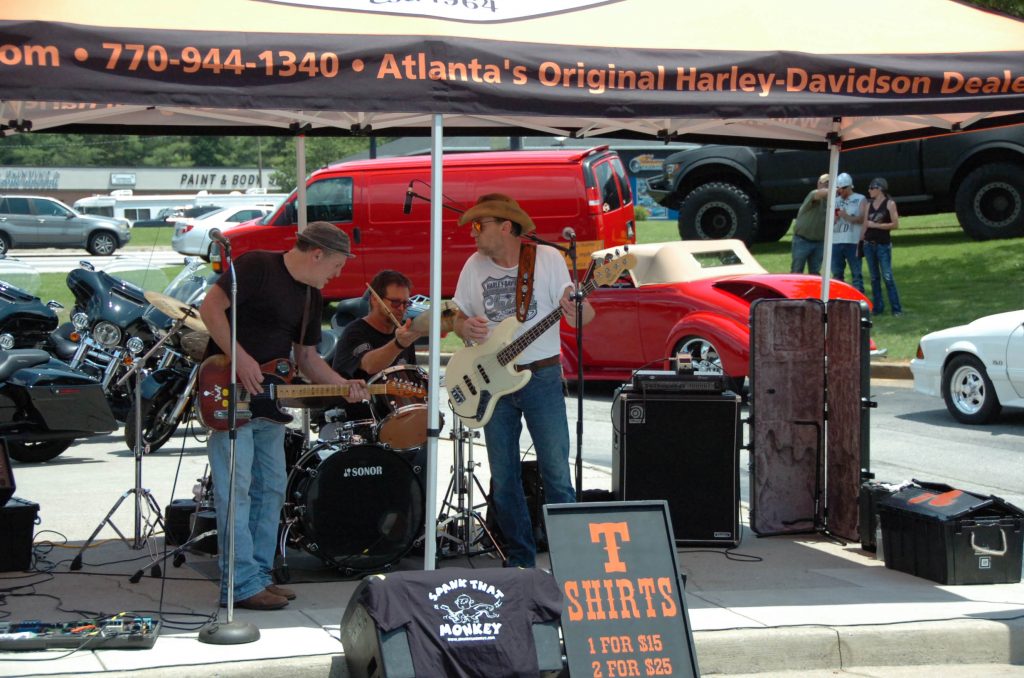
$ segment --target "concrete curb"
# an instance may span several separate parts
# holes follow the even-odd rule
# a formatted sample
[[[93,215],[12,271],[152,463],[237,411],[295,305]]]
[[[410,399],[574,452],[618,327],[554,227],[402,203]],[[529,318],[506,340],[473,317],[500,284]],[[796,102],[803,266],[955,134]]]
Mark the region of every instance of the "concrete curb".
[[[793,670],[847,670],[853,667],[897,665],[904,666],[950,664],[1019,664],[1024,662],[1024,618],[1001,621],[981,619],[950,620],[842,627],[808,626],[695,632],[694,638],[701,673],[705,675],[721,675]]]

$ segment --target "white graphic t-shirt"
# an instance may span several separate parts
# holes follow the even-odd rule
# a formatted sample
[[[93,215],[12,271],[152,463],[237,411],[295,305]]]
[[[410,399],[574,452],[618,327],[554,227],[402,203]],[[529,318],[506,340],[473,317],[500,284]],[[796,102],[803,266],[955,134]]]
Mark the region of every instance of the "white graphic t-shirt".
[[[476,251],[468,260],[460,275],[454,299],[455,304],[469,317],[480,316],[487,318],[490,332],[505,318],[515,317],[515,289],[518,267],[501,267],[488,257]],[[571,286],[567,265],[561,255],[552,248],[538,245],[535,263],[535,280],[532,298],[526,320],[513,337],[519,336],[558,307],[560,299],[566,288]],[[529,345],[515,361],[518,365],[560,354],[559,325],[555,324]]]
[[[835,202],[838,212],[833,229],[833,244],[856,244],[860,239],[862,224],[855,224],[845,220],[844,215],[856,216],[860,214],[863,205],[866,198],[862,194],[852,193],[848,198],[837,198]]]

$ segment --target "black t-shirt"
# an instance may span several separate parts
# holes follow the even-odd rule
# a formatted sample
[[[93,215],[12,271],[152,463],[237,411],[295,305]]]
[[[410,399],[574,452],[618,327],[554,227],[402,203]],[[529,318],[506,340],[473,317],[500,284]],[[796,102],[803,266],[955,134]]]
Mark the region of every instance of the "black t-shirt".
[[[347,324],[340,338],[335,354],[332,367],[345,378],[368,380],[372,376],[359,367],[361,360],[366,353],[381,347],[394,340],[394,332],[383,333],[371,326],[363,317]],[[415,348],[411,345],[400,352],[391,365],[407,364],[416,365]]]
[[[383,333],[375,329],[362,317],[346,325],[340,338],[335,353],[332,366],[334,370],[346,378],[367,380],[372,376],[359,367],[360,361],[365,354],[394,340],[394,333]],[[366,419],[372,417],[370,407],[361,403],[348,403],[345,405],[346,419],[351,420]],[[409,346],[398,354],[392,365],[407,364],[416,365],[416,356],[414,346]]]
[[[237,277],[237,342],[260,364],[274,359],[291,357],[292,343],[300,340],[302,319],[308,291],[310,305],[306,330],[301,343],[315,346],[321,339],[322,297],[320,291],[294,279],[284,264],[284,254],[253,250],[241,256],[233,262]],[[230,301],[231,289],[231,277],[229,269],[215,283],[224,290]],[[215,342],[210,342],[210,355],[222,353]],[[226,312],[229,321],[231,312],[229,307]]]
[[[559,619],[562,605],[560,590],[552,575],[539,569],[450,569],[404,573],[399,577],[376,577],[371,579],[360,600],[383,632],[406,626],[416,676],[440,676],[460,678],[510,676],[535,678],[539,672],[532,630],[532,623]]]
[[[889,199],[885,198],[879,207],[875,209],[873,201],[869,201],[867,219],[877,223],[888,223],[892,220],[888,210]],[[865,232],[864,240],[867,242],[872,242],[880,244],[891,244],[891,230],[876,228],[868,228]]]

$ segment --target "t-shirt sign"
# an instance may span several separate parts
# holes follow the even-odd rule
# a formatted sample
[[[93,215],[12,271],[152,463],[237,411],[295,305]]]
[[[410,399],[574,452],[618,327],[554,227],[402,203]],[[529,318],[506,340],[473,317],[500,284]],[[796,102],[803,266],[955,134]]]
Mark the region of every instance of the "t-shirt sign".
[[[697,661],[675,555],[674,539],[666,501],[638,501],[555,505],[544,506],[552,570],[564,597],[562,619],[563,637],[571,676],[602,678],[661,676],[699,676]]]

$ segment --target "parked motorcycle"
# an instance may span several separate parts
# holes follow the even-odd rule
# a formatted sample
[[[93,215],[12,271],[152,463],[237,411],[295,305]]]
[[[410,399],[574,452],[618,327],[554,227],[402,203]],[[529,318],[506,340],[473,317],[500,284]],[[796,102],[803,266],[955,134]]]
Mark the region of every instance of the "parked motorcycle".
[[[70,368],[41,349],[14,349],[0,352],[0,436],[6,439],[9,457],[22,462],[43,462],[57,457],[77,438],[109,433],[117,427],[101,385],[96,381]]]
[[[141,385],[142,446],[145,451],[152,452],[163,446],[187,417],[191,409],[199,367],[206,348],[208,334],[200,329],[181,325],[168,339],[159,357],[157,367],[145,376]],[[218,277],[207,265],[195,258],[188,258],[185,266],[174,280],[164,289],[162,296],[193,307],[200,306],[209,286]],[[172,329],[175,320],[151,304],[142,315],[154,333],[161,336]],[[126,421],[124,432],[126,444],[133,450],[136,444],[136,420],[133,411]]]
[[[51,335],[58,327],[58,311],[64,307],[58,302],[52,300],[44,304],[35,294],[40,286],[40,275],[34,268],[18,260],[0,256],[0,349],[41,348],[50,350]]]
[[[70,337],[77,341],[77,349],[69,362],[71,367],[82,371],[100,381],[107,395],[112,412],[118,421],[126,421],[132,408],[134,393],[133,383],[118,384],[119,379],[140,355],[156,342],[151,326],[142,317],[148,305],[141,287],[101,270],[96,270],[89,261],[80,261],[80,267],[68,273],[67,284],[75,299],[71,317],[76,332]]]

